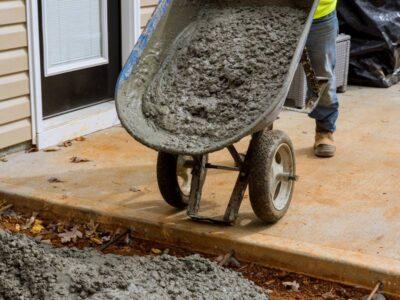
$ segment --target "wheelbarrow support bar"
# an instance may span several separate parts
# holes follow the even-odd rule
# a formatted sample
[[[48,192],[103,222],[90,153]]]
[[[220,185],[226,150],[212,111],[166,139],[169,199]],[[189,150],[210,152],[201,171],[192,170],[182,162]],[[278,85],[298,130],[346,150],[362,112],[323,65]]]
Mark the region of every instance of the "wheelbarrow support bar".
[[[232,144],[227,147],[235,162],[238,167],[236,168],[229,168],[229,170],[235,170],[240,171],[228,205],[223,218],[212,218],[198,215],[198,211],[199,211],[203,185],[205,180],[206,168],[214,168],[215,166],[207,163],[206,155],[196,156],[193,161],[192,181],[190,197],[187,215],[193,220],[203,222],[207,222],[224,225],[233,225],[237,218],[242,201],[249,182],[249,173],[250,175],[249,165],[252,155],[252,146],[256,139],[260,138],[262,132],[258,132],[253,134],[247,153],[243,159]]]

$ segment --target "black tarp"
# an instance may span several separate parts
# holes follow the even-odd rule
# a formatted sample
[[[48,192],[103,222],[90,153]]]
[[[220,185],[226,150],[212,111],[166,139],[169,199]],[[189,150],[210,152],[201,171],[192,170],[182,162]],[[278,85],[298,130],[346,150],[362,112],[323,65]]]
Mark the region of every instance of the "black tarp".
[[[349,82],[353,84],[380,87],[388,87],[400,81],[400,0],[340,0],[338,6],[338,12],[340,23],[340,31],[350,35],[352,39],[349,76]]]

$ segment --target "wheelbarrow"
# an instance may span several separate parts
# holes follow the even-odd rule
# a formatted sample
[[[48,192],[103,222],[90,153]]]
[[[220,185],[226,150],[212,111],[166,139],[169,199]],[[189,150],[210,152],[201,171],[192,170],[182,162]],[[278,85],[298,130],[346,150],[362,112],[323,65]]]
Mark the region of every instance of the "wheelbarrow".
[[[308,113],[317,105],[320,96],[325,91],[327,84],[326,79],[316,77],[313,71],[305,48],[305,44],[318,1],[274,0],[210,0],[204,1],[182,0],[161,0],[134,48],[120,75],[116,89],[116,102],[118,114],[122,124],[133,138],[145,145],[159,152],[157,164],[157,178],[160,191],[165,201],[172,206],[181,209],[187,208],[187,214],[193,220],[228,225],[233,225],[237,217],[248,186],[250,201],[255,214],[265,223],[274,223],[283,217],[289,208],[295,183],[297,179],[294,150],[290,138],[282,131],[273,129],[273,124],[283,109],[288,92],[298,64],[302,62],[306,72],[308,84],[311,92],[305,110],[291,107],[287,109]],[[300,7],[306,11],[308,16],[281,89],[278,95],[255,122],[230,136],[212,143],[199,144],[195,149],[183,148],[168,142],[172,133],[157,129],[150,125],[143,113],[142,104],[146,90],[163,64],[174,41],[188,26],[194,22],[199,11],[206,2],[228,5],[247,5],[251,2],[257,5],[267,5]],[[238,176],[224,215],[220,217],[200,216],[199,212],[203,187],[208,169],[217,169],[237,172]],[[208,154],[222,149],[227,148],[234,162],[234,166],[225,166],[213,164],[208,161]],[[246,154],[240,154],[233,144],[250,134],[251,138]],[[180,179],[186,176],[186,184]]]

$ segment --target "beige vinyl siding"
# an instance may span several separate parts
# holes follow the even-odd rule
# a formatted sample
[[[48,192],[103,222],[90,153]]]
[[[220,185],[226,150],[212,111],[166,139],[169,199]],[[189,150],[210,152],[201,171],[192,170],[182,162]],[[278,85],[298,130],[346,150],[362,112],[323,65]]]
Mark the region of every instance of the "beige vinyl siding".
[[[0,3],[0,149],[24,142],[31,139],[31,130],[29,90],[28,60],[27,39],[25,0],[1,0]]]
[[[146,25],[150,19],[158,3],[158,0],[141,0],[141,29],[143,30]]]

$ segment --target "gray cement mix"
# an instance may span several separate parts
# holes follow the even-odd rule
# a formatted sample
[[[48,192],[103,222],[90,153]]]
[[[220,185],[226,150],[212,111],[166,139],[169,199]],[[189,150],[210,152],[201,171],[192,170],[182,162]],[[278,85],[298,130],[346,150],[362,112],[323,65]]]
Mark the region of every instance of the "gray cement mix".
[[[281,88],[307,18],[306,12],[298,8],[262,6],[260,7],[245,7],[205,8],[199,15],[198,20],[188,27],[175,41],[166,60],[145,94],[142,107],[145,117],[156,127],[174,134],[173,143],[179,143],[186,149],[198,144],[199,140],[222,140],[234,136],[237,132],[250,125],[273,103]]]
[[[64,248],[58,249],[22,235],[13,235],[5,231],[0,230],[0,299],[174,299],[268,299],[267,295],[263,293],[261,289],[235,272],[220,267],[215,263],[196,255],[179,259],[168,255],[141,257],[125,257],[113,255],[104,255],[91,249],[81,250],[70,248]]]

